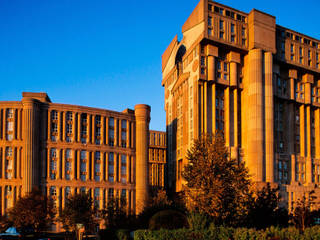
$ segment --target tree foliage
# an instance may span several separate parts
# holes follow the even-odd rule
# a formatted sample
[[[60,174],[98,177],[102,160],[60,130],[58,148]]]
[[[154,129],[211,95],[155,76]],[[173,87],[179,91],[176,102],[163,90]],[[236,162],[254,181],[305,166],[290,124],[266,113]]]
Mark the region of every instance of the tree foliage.
[[[317,214],[317,211],[312,211],[316,204],[316,196],[314,196],[314,191],[310,191],[310,192],[305,193],[301,199],[299,199],[297,203],[293,213],[292,218],[294,225],[302,231],[304,231],[306,227],[310,227],[314,222],[315,215]]]
[[[65,207],[62,211],[59,217],[59,221],[63,224],[63,229],[75,231],[77,224],[83,224],[86,230],[90,232],[96,223],[95,215],[96,211],[93,207],[93,201],[89,193],[76,193],[68,198],[66,202]]]
[[[102,210],[102,218],[103,218],[105,222],[106,228],[113,229],[120,228],[124,228],[128,227],[129,223],[130,216],[128,215],[126,210],[127,208],[126,198],[111,198],[110,200],[109,198],[106,208]]]
[[[272,188],[269,182],[265,187],[258,191],[252,196],[252,200],[249,204],[249,212],[247,218],[245,222],[247,227],[253,227],[259,229],[264,229],[273,225],[284,227],[288,226],[288,213],[286,209],[279,207],[279,204],[281,199],[279,193],[279,188]]]
[[[211,216],[219,224],[227,224],[234,225],[239,221],[241,216],[246,213],[246,204],[249,192],[250,182],[248,172],[243,163],[230,158],[222,136],[219,133],[214,136],[210,135],[205,135],[194,141],[193,145],[187,154],[188,163],[185,167],[182,175],[186,182],[185,190],[187,199],[187,206],[190,211],[194,211]]]
[[[26,229],[32,228],[35,232],[39,232],[44,230],[53,223],[56,212],[52,201],[42,194],[41,190],[33,190],[32,192],[21,198],[16,202],[15,206],[8,211],[8,221],[12,223],[15,227],[23,231]]]

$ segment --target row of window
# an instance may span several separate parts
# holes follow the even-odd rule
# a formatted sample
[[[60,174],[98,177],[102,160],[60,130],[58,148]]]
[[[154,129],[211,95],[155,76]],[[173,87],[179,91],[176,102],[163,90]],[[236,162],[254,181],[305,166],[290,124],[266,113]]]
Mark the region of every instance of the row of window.
[[[88,133],[88,129],[92,130],[90,122],[87,121],[89,116],[85,113],[80,114],[80,124],[79,124],[77,119],[73,119],[73,115],[72,112],[66,112],[66,119],[64,132],[66,141],[67,142],[77,141],[75,137],[79,134],[80,142],[84,144],[90,142],[90,137],[94,138],[92,143],[97,145],[101,145],[103,137],[101,121],[101,116],[99,115],[95,116],[94,121],[94,127],[93,131],[89,137]],[[54,110],[51,113],[51,141],[56,142],[58,139],[58,130],[60,124],[60,130],[63,127],[62,122],[58,120],[58,112]],[[110,147],[115,145],[115,134],[119,135],[116,128],[115,130],[115,120],[112,116],[108,120],[108,136],[107,143]],[[131,134],[131,125],[127,130],[127,120],[120,120],[120,125],[121,131],[120,136],[120,146],[126,148],[127,146],[127,133],[129,130],[129,137]],[[129,138],[129,145],[131,145],[131,141]],[[80,125],[80,130],[77,126]]]
[[[84,150],[80,151],[80,166],[76,167],[76,161],[73,161],[74,158],[72,157],[70,149],[66,149],[66,158],[64,162],[65,166],[65,180],[71,180],[73,171],[80,171],[80,180],[84,181],[88,180],[88,176],[89,176],[88,172],[91,173],[90,169],[92,165],[89,160],[87,156],[88,152]],[[115,182],[115,171],[120,168],[121,173],[120,179],[121,183],[127,183],[127,155],[123,154],[120,155],[120,160],[119,164],[116,158],[115,160],[115,154],[112,152],[108,153],[108,158],[107,163],[108,165],[106,170],[108,174],[108,182]],[[93,163],[94,171],[94,176],[90,176],[96,181],[101,181],[101,177],[103,169],[101,167],[101,162],[104,160],[100,151],[96,151],[94,155],[94,159],[92,159]],[[57,174],[61,171],[58,167],[57,149],[53,148],[50,151],[50,179],[53,180],[57,179]],[[77,170],[72,168],[79,168]]]
[[[211,12],[217,13],[223,16],[229,17],[235,20],[241,21],[244,22],[246,21],[246,17],[238,13],[235,13],[234,11],[222,8],[222,7],[215,6],[211,4],[208,4],[208,11]]]

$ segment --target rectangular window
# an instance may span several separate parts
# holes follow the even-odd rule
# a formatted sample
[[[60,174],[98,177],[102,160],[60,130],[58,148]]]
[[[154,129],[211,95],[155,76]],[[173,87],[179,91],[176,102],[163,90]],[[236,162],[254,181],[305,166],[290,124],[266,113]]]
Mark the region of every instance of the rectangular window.
[[[210,15],[208,18],[208,26],[212,26],[212,17]]]
[[[112,117],[110,117],[109,120],[108,132],[109,138],[109,144],[110,146],[114,146],[114,118]]]
[[[108,181],[110,182],[114,182],[114,153],[110,152],[112,153],[109,153],[108,162]]]
[[[231,24],[231,33],[234,34],[235,32],[235,25],[233,24]]]
[[[121,181],[122,183],[126,183],[126,176],[127,164],[126,159],[127,161],[127,156],[123,154],[121,156]]]

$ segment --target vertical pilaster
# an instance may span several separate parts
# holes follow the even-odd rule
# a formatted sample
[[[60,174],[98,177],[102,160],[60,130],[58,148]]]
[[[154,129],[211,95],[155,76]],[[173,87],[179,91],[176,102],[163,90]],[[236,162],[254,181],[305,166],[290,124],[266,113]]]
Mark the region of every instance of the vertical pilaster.
[[[75,171],[76,179],[79,180],[80,178],[81,165],[80,158],[80,152],[82,151],[78,150],[77,151],[77,168],[73,171]]]
[[[105,145],[105,141],[106,143],[105,138],[105,117],[103,116],[101,116],[101,136],[100,134],[101,138],[101,145]]]
[[[119,145],[117,144],[118,142],[118,119],[114,118],[114,145],[115,147]]]
[[[91,126],[91,115],[89,114],[87,114],[87,135],[86,140],[87,144],[90,144],[91,140],[91,133],[92,135],[91,129],[92,131]]]
[[[129,148],[130,148],[129,143],[130,145],[130,122],[128,119],[126,122],[126,147]]]
[[[95,122],[96,115],[92,115],[92,127],[91,142],[93,144],[95,144],[95,133],[96,135],[95,131],[96,125],[96,120]]]
[[[66,172],[65,167],[66,160],[66,156],[65,152],[66,154],[66,149],[61,149],[62,153],[62,161],[61,159],[62,169],[61,167],[62,171],[62,175],[61,173],[62,177],[61,177],[64,181],[65,179],[65,170]]]
[[[212,94],[211,93],[212,99],[212,134],[215,134],[216,130],[216,84],[212,84],[211,88]]]
[[[61,120],[62,122],[62,112],[58,111],[57,110],[58,117],[57,121],[58,120],[57,124],[58,126],[57,125],[58,129],[58,141],[61,141],[62,137]]]
[[[263,150],[264,146],[263,137],[263,102],[262,69],[262,63],[263,57],[261,49],[253,49],[249,51],[249,68],[248,89],[247,102],[248,106],[247,110],[247,135],[250,136],[247,141],[248,141],[247,155],[246,159],[246,163],[250,173],[254,181],[261,182],[263,181]]]
[[[238,116],[238,91],[236,87],[233,91],[233,129],[234,135],[233,140],[234,138],[234,147],[238,148]]]
[[[81,113],[77,113],[77,142],[80,142],[81,134]]]
[[[307,129],[306,136],[307,155],[306,162],[306,183],[310,184],[311,183],[312,183],[312,167],[311,148],[311,109],[310,105],[307,105],[306,108],[306,131]]]
[[[51,149],[48,148],[47,151],[47,179],[50,179],[50,169],[51,171],[50,166],[50,153]]]
[[[136,130],[136,176],[140,176],[136,180],[136,204],[137,202],[136,210],[136,214],[142,212],[147,203],[148,199],[148,152],[149,144],[148,140],[149,134],[150,110],[151,112],[150,106],[141,104],[135,106]]]
[[[208,100],[207,96],[208,96],[207,86],[207,82],[206,80],[203,84],[203,125],[204,123],[203,128],[204,133],[207,133],[208,114],[208,103],[207,99]]]
[[[23,162],[23,184],[22,182],[23,190],[23,195],[30,192],[36,183],[37,159],[38,159],[37,154],[38,150],[37,143],[38,134],[37,133],[37,127],[39,123],[37,117],[38,119],[38,106],[35,100],[31,98],[23,97],[22,101],[23,107],[23,137],[24,141]]]
[[[273,109],[274,105],[273,100],[273,80],[272,82],[273,74],[273,57],[271,52],[266,52],[264,55],[264,59],[265,65],[264,69],[265,79],[265,100],[264,98],[265,106],[265,151],[266,173],[266,182],[274,182],[274,116]]]
[[[72,112],[72,142],[75,143],[76,141],[76,135],[77,137],[76,130],[76,113],[74,112]]]
[[[300,113],[300,155],[303,157],[305,157],[305,111],[304,107],[305,108],[303,104],[302,104],[299,109]]]
[[[315,157],[318,159],[320,159],[320,109],[318,108],[316,108],[314,113],[315,117]]]
[[[65,141],[66,137],[66,112],[61,112],[62,124],[62,132],[61,130],[62,138],[61,137],[62,141]]]
[[[224,131],[225,143],[227,147],[230,147],[230,88],[228,87],[227,86],[224,90],[224,126]]]

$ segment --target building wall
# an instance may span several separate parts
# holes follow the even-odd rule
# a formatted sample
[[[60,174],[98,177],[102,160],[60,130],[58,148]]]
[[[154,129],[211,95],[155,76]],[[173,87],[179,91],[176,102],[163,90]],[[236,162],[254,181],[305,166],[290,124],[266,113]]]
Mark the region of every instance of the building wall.
[[[128,204],[128,211],[139,213],[146,204],[148,197],[148,192],[139,190],[148,188],[148,175],[149,133],[150,107],[146,105],[137,105],[135,110],[127,109],[121,112],[71,105],[52,103],[46,93],[23,93],[22,102],[0,102],[0,162],[1,214],[5,214],[6,210],[11,207],[18,198],[29,192],[35,187],[39,187],[54,200],[59,212],[63,208],[68,195],[85,191],[90,193],[96,206],[101,209],[106,205],[111,196],[125,197]],[[139,178],[144,174],[146,180],[141,182]],[[138,139],[141,144],[137,147]]]
[[[166,146],[167,148],[166,139],[166,134],[165,132],[155,131],[150,131],[149,144],[149,161],[148,165],[149,175],[149,183],[151,186],[163,188],[165,187],[166,175],[167,170],[166,167]]]
[[[275,17],[254,9],[248,14],[209,0],[201,0],[182,27],[183,37],[181,41],[174,38],[162,57],[163,78],[162,83],[165,89],[165,104],[168,141],[168,185],[178,192],[184,187],[181,173],[186,162],[186,152],[192,144],[192,139],[197,138],[202,134],[219,132],[223,134],[231,157],[245,162],[253,181],[259,186],[267,182],[280,184],[283,198],[291,206],[305,192],[314,189],[320,194],[316,188],[319,183],[320,126],[319,103],[320,69],[319,60],[320,48],[317,40],[277,25]]]

